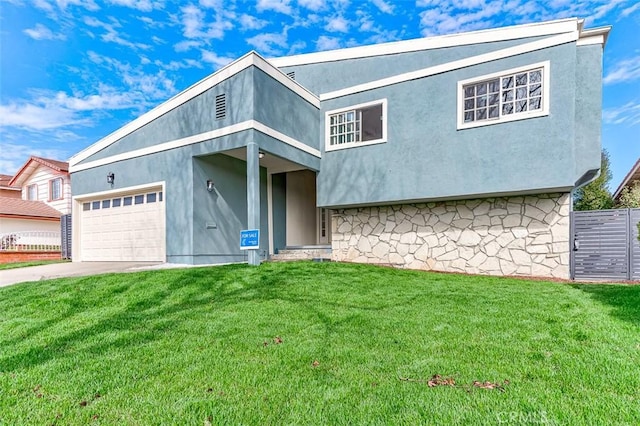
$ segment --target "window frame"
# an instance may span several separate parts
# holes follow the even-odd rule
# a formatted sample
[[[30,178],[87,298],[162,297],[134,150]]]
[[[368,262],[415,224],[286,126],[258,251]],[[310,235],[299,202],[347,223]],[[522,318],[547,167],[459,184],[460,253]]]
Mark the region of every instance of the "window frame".
[[[49,182],[49,201],[52,201],[63,200],[64,198],[63,184],[64,184],[62,177],[56,177],[58,178],[51,179]],[[58,198],[54,198],[53,189],[56,181],[60,182],[59,196]]]
[[[27,190],[26,199],[30,201],[38,201],[38,185],[36,184],[31,184],[26,186]],[[34,198],[31,198],[31,193],[30,195],[31,189],[33,189],[34,194]]]
[[[457,86],[457,129],[461,130],[504,123],[539,117],[548,116],[550,109],[550,61],[544,61],[520,67],[508,69],[493,73],[458,81]],[[464,87],[469,85],[482,83],[490,80],[528,71],[533,71],[537,69],[542,69],[542,89],[541,102],[542,106],[539,110],[514,113],[507,115],[502,115],[501,107],[502,101],[499,104],[499,114],[498,118],[464,123]],[[500,88],[499,95],[501,99],[502,92],[502,88]]]
[[[387,126],[388,120],[387,98],[383,98],[368,102],[349,106],[324,112],[325,114],[325,152],[372,145],[388,142]],[[382,138],[369,141],[350,142],[341,144],[333,145],[330,144],[330,116],[354,110],[361,109],[375,105],[382,105]]]

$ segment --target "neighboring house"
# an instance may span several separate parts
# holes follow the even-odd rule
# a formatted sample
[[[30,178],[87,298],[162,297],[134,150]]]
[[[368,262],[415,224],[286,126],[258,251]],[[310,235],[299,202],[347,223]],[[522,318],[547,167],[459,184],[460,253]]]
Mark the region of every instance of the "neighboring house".
[[[14,176],[10,178],[0,194],[0,236],[3,242],[2,249],[19,250],[27,249],[37,251],[46,246],[47,250],[59,249],[61,243],[60,234],[61,229],[60,217],[71,212],[71,199],[70,176],[68,170],[68,163],[39,157],[31,157]],[[7,257],[3,256],[0,261],[9,261]],[[5,195],[5,189],[10,192],[10,196]],[[25,256],[18,260],[28,260]],[[34,258],[40,258],[38,253]]]
[[[640,160],[639,158],[622,181],[619,186],[614,193],[613,197],[615,201],[619,201],[621,195],[624,189],[627,188],[631,189],[635,184],[640,183]]]
[[[17,187],[10,186],[9,183],[13,177],[9,175],[0,174],[0,198],[21,198],[21,188]]]
[[[11,180],[9,184],[14,187],[18,187],[22,189],[22,199],[32,201],[40,201],[64,214],[71,214],[71,186],[69,170],[69,164],[65,162],[32,156],[20,169]]]
[[[248,258],[238,245],[241,229],[260,229],[260,250],[248,252],[249,262],[254,263],[289,246],[331,245],[333,260],[389,264],[401,267],[506,275],[536,275],[569,278],[569,215],[572,189],[595,178],[600,166],[602,52],[610,27],[585,30],[581,19],[563,20],[265,60],[252,51],[72,157],[69,163],[73,179],[74,261],[103,260],[142,260],[197,264],[241,261]]]

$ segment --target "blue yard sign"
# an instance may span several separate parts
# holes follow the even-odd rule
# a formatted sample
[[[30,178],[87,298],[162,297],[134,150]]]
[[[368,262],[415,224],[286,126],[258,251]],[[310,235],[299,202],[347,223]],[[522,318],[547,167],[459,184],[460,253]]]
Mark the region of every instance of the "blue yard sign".
[[[250,230],[241,230],[240,237],[240,249],[243,250],[255,249],[259,249],[259,237],[260,231],[257,229]]]

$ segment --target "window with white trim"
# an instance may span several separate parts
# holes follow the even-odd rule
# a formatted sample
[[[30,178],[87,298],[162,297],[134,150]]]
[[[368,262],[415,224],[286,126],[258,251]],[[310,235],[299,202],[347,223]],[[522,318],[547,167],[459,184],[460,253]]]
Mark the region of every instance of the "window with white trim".
[[[548,115],[549,93],[549,62],[545,62],[463,81],[458,83],[459,95],[458,128],[461,129],[541,116]]]
[[[362,104],[356,105],[337,110],[329,111],[326,114],[326,151],[386,142],[387,138],[387,101],[384,99]]]
[[[62,199],[63,198],[62,191],[62,178],[57,178],[55,179],[54,179],[49,182],[50,191],[50,201]]]
[[[33,200],[33,201],[37,200],[37,186],[36,184],[32,184],[32,185],[27,186],[27,200]]]

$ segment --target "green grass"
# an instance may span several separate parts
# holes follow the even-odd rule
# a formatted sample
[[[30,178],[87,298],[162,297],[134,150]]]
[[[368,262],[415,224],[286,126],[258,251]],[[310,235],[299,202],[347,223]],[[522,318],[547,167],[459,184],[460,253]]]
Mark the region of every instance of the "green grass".
[[[588,424],[636,424],[640,416],[640,286],[610,285],[577,285],[501,278],[429,273],[348,264],[300,262],[264,264],[256,269],[243,265],[119,274],[26,283],[0,289],[0,424],[112,425],[295,424]],[[435,374],[454,378],[458,386],[428,387],[423,381]],[[502,391],[470,387],[476,381],[509,382]]]
[[[65,260],[55,260],[51,261],[34,261],[22,262],[6,263],[0,264],[0,270],[6,270],[10,269],[23,268],[27,267],[44,265],[57,263],[68,262]]]

